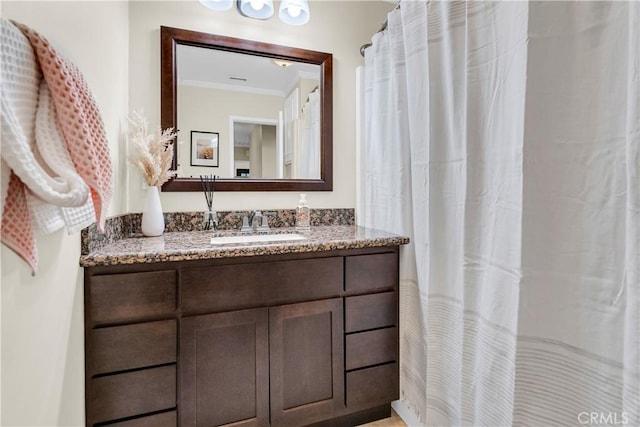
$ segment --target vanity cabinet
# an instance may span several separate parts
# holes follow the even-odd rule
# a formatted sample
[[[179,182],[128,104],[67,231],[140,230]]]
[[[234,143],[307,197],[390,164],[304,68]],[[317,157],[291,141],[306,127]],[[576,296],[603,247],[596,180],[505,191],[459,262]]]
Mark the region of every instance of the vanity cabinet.
[[[270,319],[271,424],[275,426],[285,426],[304,425],[327,418],[327,414],[340,413],[344,408],[343,304],[341,298],[330,299],[283,306],[270,309]]]
[[[180,374],[181,397],[180,414],[181,426],[217,426],[229,424],[247,426],[264,426],[273,425],[303,425],[312,419],[321,420],[325,415],[343,407],[342,302],[340,298],[268,308],[186,317],[181,321],[180,336],[181,359]]]
[[[186,317],[182,319],[180,331],[181,364],[180,371],[181,398],[180,407],[181,426],[218,426],[233,423],[244,426],[269,426],[269,309],[263,309],[247,310]]]
[[[390,402],[398,397],[398,247],[382,247],[297,254],[258,256],[158,263],[88,267],[85,272],[86,425],[145,426],[163,427],[168,426],[351,426],[389,416]]]

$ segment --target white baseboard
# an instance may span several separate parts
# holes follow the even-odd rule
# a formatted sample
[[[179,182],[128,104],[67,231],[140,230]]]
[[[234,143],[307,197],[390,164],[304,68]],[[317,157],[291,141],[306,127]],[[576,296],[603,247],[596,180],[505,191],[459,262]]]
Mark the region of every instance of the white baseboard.
[[[394,410],[402,419],[408,427],[423,427],[419,421],[417,417],[408,407],[404,401],[400,400],[396,400],[391,403],[391,405]]]

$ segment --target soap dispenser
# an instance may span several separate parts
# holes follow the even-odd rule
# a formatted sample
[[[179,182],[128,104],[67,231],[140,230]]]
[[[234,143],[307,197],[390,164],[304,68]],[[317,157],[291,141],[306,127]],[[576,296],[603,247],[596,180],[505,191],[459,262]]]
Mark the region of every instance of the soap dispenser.
[[[306,231],[310,230],[310,208],[307,202],[306,198],[306,194],[300,194],[300,198],[296,210],[296,229],[302,231]]]

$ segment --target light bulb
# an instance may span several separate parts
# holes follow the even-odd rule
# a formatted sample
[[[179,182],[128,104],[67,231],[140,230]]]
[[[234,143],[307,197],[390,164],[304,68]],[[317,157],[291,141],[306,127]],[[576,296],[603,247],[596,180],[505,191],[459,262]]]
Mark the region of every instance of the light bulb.
[[[301,7],[297,4],[290,4],[287,9],[290,16],[294,18],[298,17],[300,15],[301,11]]]
[[[266,19],[270,18],[273,14],[273,0],[239,0],[237,4],[239,12],[243,15],[251,18],[258,19]]]
[[[262,0],[250,0],[250,4],[253,9],[257,11],[261,10],[264,6],[264,1]]]
[[[310,13],[308,0],[282,0],[280,4],[279,13],[280,19],[285,23],[291,25],[303,25],[309,21]]]

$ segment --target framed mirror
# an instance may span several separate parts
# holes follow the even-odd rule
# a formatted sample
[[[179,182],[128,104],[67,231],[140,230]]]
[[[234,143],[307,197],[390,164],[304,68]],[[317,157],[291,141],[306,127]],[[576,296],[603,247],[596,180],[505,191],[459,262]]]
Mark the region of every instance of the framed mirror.
[[[200,175],[217,175],[215,191],[332,191],[332,54],[162,26],[161,32],[161,127],[178,129],[178,138],[173,165],[178,176],[163,185],[163,191],[201,191]]]

